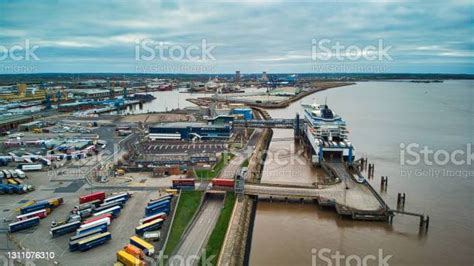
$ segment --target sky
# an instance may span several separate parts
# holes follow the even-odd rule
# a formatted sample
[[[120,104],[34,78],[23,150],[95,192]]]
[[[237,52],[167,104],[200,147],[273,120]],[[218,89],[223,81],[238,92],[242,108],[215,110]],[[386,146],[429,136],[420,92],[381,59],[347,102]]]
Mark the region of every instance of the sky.
[[[232,73],[239,69],[242,73],[258,73],[265,71],[272,73],[341,73],[352,72],[375,73],[455,73],[474,74],[474,9],[472,1],[275,1],[217,1],[78,1],[46,0],[42,1],[0,0],[0,73],[6,74],[27,73],[68,72],[173,73]]]

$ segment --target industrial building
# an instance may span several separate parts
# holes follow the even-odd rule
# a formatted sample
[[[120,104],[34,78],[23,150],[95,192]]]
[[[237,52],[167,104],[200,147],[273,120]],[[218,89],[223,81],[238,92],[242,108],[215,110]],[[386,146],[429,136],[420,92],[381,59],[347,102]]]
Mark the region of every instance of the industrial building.
[[[164,123],[149,127],[149,138],[153,140],[160,139],[179,139],[183,140],[196,139],[229,139],[232,135],[232,129],[230,125],[226,124],[222,125],[218,125],[202,123],[198,122],[194,123],[184,122],[176,122],[172,123]]]
[[[14,115],[12,116],[0,116],[0,132],[4,132],[15,129],[17,128],[19,124],[25,123],[33,121],[33,116],[21,115]]]

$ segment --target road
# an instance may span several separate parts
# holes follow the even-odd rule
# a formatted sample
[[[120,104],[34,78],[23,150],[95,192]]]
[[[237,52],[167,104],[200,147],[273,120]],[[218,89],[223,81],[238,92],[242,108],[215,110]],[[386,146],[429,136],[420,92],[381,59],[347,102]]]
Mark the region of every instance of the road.
[[[180,256],[178,257],[173,257],[176,259],[171,258],[169,265],[175,266],[190,265],[197,265],[201,251],[205,246],[219,216],[220,211],[223,205],[222,199],[214,199],[210,198],[205,201],[200,212],[189,229],[188,233],[180,244],[174,256]],[[189,259],[190,263],[183,264],[183,257],[185,260]]]

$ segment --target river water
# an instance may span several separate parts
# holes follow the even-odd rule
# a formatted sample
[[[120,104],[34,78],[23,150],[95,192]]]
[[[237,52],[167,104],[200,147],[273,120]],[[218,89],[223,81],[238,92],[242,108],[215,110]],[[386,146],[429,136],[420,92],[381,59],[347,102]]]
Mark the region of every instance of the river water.
[[[293,118],[298,111],[302,114],[301,103],[323,102],[327,99],[328,105],[348,123],[351,141],[356,148],[356,156],[368,157],[370,163],[375,163],[375,178],[370,181],[377,191],[380,187],[380,176],[389,176],[388,190],[380,193],[390,207],[396,208],[397,192],[406,193],[405,211],[423,213],[430,216],[430,226],[427,234],[419,233],[418,219],[410,216],[396,216],[392,225],[382,222],[353,221],[339,218],[332,209],[323,209],[311,204],[280,203],[258,202],[251,248],[250,265],[328,265],[317,253],[320,249],[326,252],[323,256],[329,258],[337,252],[345,256],[356,255],[362,258],[367,255],[391,255],[387,262],[391,265],[474,265],[474,234],[473,230],[474,210],[474,170],[470,158],[465,154],[469,151],[468,144],[474,142],[474,85],[473,81],[447,81],[443,83],[379,82],[360,82],[355,85],[337,88],[311,95],[294,103],[287,108],[268,111],[275,118]],[[275,154],[265,165],[262,182],[300,183],[314,183],[321,173],[302,160],[293,145],[291,130],[274,130],[274,140],[270,146],[270,154]],[[438,152],[437,161],[432,155],[427,157],[427,161],[414,162],[413,151],[420,151],[424,147]],[[454,162],[445,162],[445,154],[452,155],[457,150]],[[377,265],[378,260],[368,260],[368,265]],[[359,265],[353,256],[350,265]],[[332,265],[336,265],[336,259],[331,259]],[[342,259],[341,266],[348,260]]]

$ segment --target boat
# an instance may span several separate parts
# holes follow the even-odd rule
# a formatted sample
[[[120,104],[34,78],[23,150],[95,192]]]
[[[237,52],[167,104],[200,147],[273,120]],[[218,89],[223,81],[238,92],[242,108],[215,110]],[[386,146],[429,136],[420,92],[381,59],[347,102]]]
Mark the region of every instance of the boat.
[[[352,162],[354,155],[354,148],[348,140],[348,131],[346,127],[346,122],[325,104],[302,104],[304,111],[304,118],[306,123],[304,125],[304,133],[312,146],[314,153],[312,157],[312,162],[317,165],[319,165],[325,160],[341,160]]]

